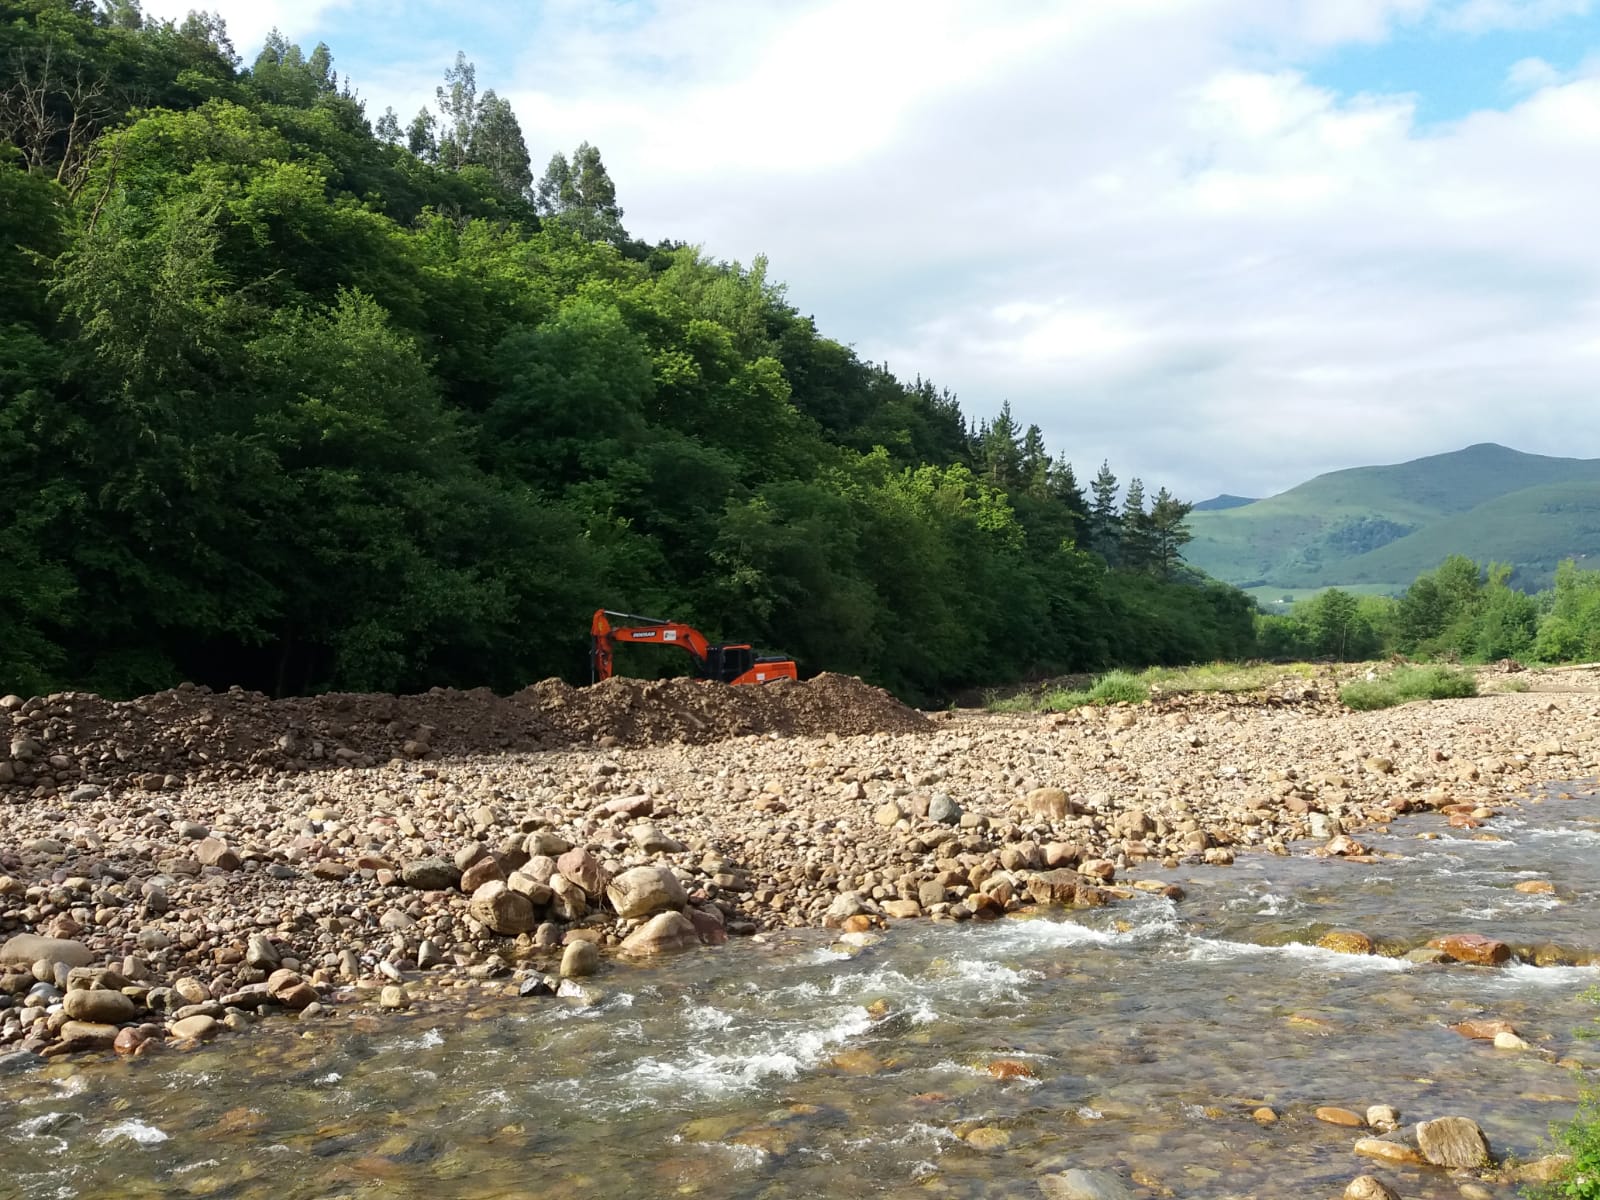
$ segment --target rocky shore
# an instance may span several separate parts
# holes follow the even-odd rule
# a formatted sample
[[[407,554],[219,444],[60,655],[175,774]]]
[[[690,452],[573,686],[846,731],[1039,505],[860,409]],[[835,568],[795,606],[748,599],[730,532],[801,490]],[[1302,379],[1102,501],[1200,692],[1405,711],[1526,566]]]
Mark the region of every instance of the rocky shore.
[[[1357,714],[1339,707],[1332,681],[1287,680],[1252,696],[1171,696],[1142,705],[1047,716],[964,712],[920,715],[858,681],[830,677],[757,689],[616,680],[589,690],[547,682],[509,699],[474,692],[284,701],[187,687],[120,706],[83,694],[0,702],[0,1055],[22,1058],[110,1048],[131,1055],[207,1040],[277,1011],[309,1018],[359,1007],[406,1008],[423,994],[484,988],[533,996],[575,988],[612,958],[639,958],[781,927],[822,925],[860,934],[891,921],[990,919],[1030,904],[1105,905],[1137,888],[1182,893],[1149,875],[1155,866],[1226,865],[1245,850],[1284,853],[1302,838],[1327,855],[1362,855],[1355,833],[1409,811],[1434,808],[1467,828],[1540,782],[1593,775],[1600,763],[1600,696],[1589,690],[1513,693]],[[1487,948],[1446,928],[1427,956],[1502,961],[1516,947]]]

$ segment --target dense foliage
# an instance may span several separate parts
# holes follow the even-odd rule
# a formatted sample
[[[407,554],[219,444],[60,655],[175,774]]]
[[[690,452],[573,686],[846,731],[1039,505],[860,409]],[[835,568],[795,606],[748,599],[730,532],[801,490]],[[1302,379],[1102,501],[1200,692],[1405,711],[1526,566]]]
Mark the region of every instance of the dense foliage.
[[[1579,569],[1571,559],[1559,564],[1552,589],[1531,595],[1510,586],[1511,569],[1501,563],[1482,566],[1459,554],[1419,577],[1399,597],[1359,596],[1332,588],[1296,605],[1289,614],[1257,616],[1258,647],[1263,656],[1277,658],[1323,657],[1355,661],[1396,653],[1412,658],[1480,662],[1514,659],[1545,662],[1600,661],[1600,571]]]
[[[284,691],[483,683],[507,689],[548,674],[585,676],[587,615],[599,605],[668,616],[793,653],[804,668],[852,671],[916,697],[1038,672],[1245,655],[1252,642],[1247,598],[1181,569],[1186,507],[1162,490],[1147,507],[1141,484],[1112,511],[1090,510],[1067,463],[1009,413],[973,426],[947,392],[864,362],[791,306],[764,266],[714,263],[692,248],[632,240],[597,148],[555,155],[537,183],[516,114],[458,56],[430,109],[405,125],[391,110],[372,123],[322,45],[308,55],[276,34],[244,69],[217,18],[149,22],[131,0],[0,0],[0,563],[0,690],[75,685],[126,694],[188,678]]]

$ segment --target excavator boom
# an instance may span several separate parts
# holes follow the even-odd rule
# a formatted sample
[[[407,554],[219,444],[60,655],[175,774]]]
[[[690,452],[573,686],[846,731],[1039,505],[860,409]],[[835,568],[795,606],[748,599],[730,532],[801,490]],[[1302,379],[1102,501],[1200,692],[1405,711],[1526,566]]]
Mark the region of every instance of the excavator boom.
[[[676,646],[688,652],[695,663],[695,672],[699,677],[734,684],[764,683],[780,678],[797,679],[795,662],[781,656],[756,656],[749,644],[711,645],[702,633],[686,624],[598,608],[591,621],[591,654],[592,678],[596,681],[610,678],[614,672],[614,651],[618,644],[651,644]]]

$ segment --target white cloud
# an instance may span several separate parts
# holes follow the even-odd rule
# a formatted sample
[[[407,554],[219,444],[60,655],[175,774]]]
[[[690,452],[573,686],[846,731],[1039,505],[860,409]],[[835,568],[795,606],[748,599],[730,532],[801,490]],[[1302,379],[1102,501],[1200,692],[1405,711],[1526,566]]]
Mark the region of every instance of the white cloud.
[[[154,19],[182,20],[190,11],[198,9],[216,13],[225,19],[230,38],[246,62],[254,59],[266,36],[276,27],[291,40],[309,40],[314,44],[318,24],[330,11],[347,5],[352,0],[145,0],[141,7],[147,16]]]
[[[796,305],[869,357],[954,388],[978,417],[1010,398],[1020,420],[1039,423],[1086,475],[1106,457],[1117,471],[1196,498],[1220,490],[1261,495],[1327,469],[1497,440],[1542,453],[1600,454],[1596,313],[1600,311],[1600,244],[1590,234],[1600,177],[1600,71],[1562,74],[1528,59],[1506,75],[1514,105],[1443,124],[1419,124],[1414,96],[1337,96],[1304,73],[1320,52],[1406,30],[1433,53],[1463,33],[1544,26],[1593,9],[1589,0],[1026,0],[986,6],[955,0],[816,0],[759,6],[730,0],[672,0],[653,9],[551,0],[508,70],[479,75],[514,101],[536,162],[585,138],[601,146],[636,234],[701,241],[713,255],[744,260],[765,251]],[[304,30],[330,0],[232,6],[240,19]],[[411,112],[432,87],[356,74],[374,104]]]

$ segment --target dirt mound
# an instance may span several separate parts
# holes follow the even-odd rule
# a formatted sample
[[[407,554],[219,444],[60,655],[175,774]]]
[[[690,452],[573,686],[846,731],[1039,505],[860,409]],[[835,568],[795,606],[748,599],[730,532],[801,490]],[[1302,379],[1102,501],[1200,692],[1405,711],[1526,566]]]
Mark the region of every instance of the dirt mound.
[[[884,691],[853,677],[825,673],[805,682],[778,681],[762,685],[737,687],[682,678],[652,681],[615,677],[591,687],[576,689],[551,679],[524,690],[511,699],[527,704],[558,733],[575,742],[610,736],[623,745],[646,745],[679,740],[697,744],[760,733],[807,736],[916,732],[930,728],[929,720]]]
[[[152,791],[185,783],[340,766],[369,766],[398,757],[419,759],[556,748],[606,737],[634,746],[681,740],[699,744],[751,733],[811,735],[917,731],[929,727],[926,719],[881,690],[850,677],[823,675],[810,681],[735,688],[685,679],[650,682],[618,678],[581,690],[556,680],[546,680],[508,698],[483,690],[436,689],[419,695],[341,694],[279,699],[237,689],[219,693],[188,685],[131,701],[113,702],[89,693],[65,693],[0,704],[0,788],[53,791],[88,783],[133,782]]]

